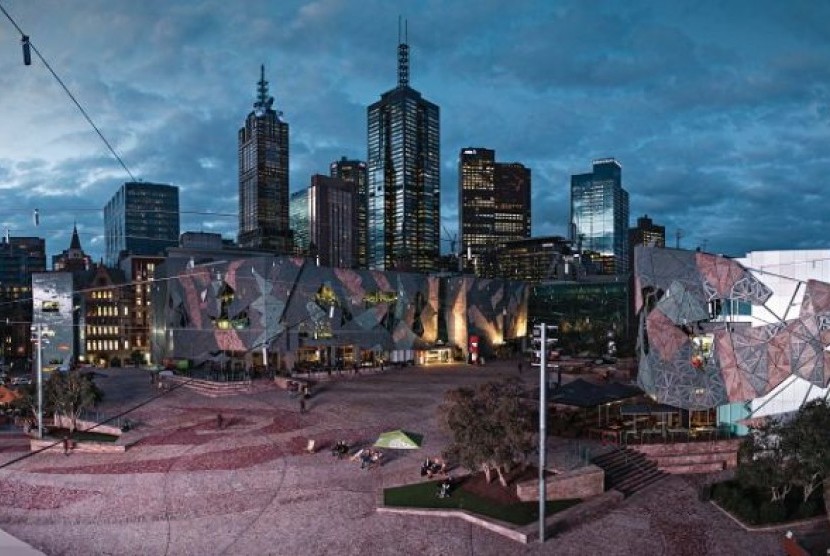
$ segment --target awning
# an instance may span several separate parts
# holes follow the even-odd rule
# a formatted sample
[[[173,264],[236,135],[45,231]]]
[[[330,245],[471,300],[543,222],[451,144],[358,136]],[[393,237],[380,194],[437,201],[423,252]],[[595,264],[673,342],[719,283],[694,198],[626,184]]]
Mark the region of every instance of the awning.
[[[642,395],[643,391],[638,387],[615,382],[595,384],[581,378],[555,388],[550,397],[550,403],[587,408],[605,404]]]

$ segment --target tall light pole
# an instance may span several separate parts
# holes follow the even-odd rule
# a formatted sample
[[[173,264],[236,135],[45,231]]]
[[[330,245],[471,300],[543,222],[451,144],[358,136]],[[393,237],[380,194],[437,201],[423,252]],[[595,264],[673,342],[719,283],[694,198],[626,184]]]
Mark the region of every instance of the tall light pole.
[[[548,333],[558,330],[558,326],[542,324],[533,326],[533,358],[531,365],[540,367],[540,387],[539,398],[540,402],[539,415],[539,462],[538,466],[539,476],[539,539],[542,544],[545,540],[545,527],[546,483],[545,478],[546,456],[546,426],[547,404],[546,398],[547,388],[547,375],[548,343],[552,345],[557,342],[557,338],[548,338]]]

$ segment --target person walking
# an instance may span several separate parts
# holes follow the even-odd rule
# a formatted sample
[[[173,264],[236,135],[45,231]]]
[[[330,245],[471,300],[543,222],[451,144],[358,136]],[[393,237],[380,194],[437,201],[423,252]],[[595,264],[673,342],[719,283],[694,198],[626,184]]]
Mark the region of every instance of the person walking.
[[[302,396],[301,395],[299,405],[300,403],[300,413],[302,414],[306,412],[306,401],[304,396]]]
[[[224,419],[222,414],[218,412],[217,417],[217,429],[222,429],[224,424]]]
[[[63,440],[63,444],[64,452],[65,456],[69,456],[70,452],[71,442],[68,435],[64,435]]]
[[[521,375],[522,373],[523,368],[523,364],[521,360],[519,360],[518,365],[518,374]]]

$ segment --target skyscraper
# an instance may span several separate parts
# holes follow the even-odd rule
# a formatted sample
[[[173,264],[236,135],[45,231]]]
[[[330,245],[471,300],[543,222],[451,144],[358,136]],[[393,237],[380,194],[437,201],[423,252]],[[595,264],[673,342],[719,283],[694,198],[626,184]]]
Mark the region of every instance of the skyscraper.
[[[605,274],[626,274],[629,265],[628,246],[629,197],[621,182],[621,166],[614,158],[598,159],[593,162],[593,172],[571,176],[571,190],[570,225],[571,238],[579,252],[590,252],[592,260],[600,263]]]
[[[496,247],[498,243],[529,238],[531,234],[531,170],[518,163],[496,163],[494,150],[483,148],[463,148],[459,156],[459,231],[461,235],[461,253],[481,254]]]
[[[108,266],[116,266],[123,254],[142,255],[163,255],[165,248],[177,245],[180,230],[179,215],[179,188],[171,185],[143,182],[127,182],[117,191],[104,208],[105,242],[105,256]]]
[[[257,99],[238,135],[239,183],[239,225],[238,242],[240,247],[272,250],[278,254],[290,254],[292,250],[292,236],[289,224],[289,126],[282,119],[282,113],[273,109],[273,98],[268,95],[268,82],[264,78],[264,66],[261,66],[261,77],[257,89]]]
[[[354,212],[357,235],[356,240],[355,265],[359,268],[367,268],[367,166],[364,161],[356,160],[348,160],[345,156],[339,160],[330,164],[330,176],[340,179],[351,187],[356,192],[356,206]]]
[[[420,93],[409,86],[409,47],[405,38],[398,46],[398,86],[381,95],[381,99],[367,108],[368,134],[367,265],[370,269],[383,270],[395,269],[428,272],[436,269],[439,255],[440,225],[440,107],[422,98]]]

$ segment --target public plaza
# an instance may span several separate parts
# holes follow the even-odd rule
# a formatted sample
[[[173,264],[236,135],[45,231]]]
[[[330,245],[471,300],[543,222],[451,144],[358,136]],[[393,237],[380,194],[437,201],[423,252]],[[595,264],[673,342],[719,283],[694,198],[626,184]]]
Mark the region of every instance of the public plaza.
[[[29,439],[11,425],[0,432],[0,528],[46,554],[117,554],[121,555],[236,554],[312,555],[335,554],[503,555],[508,554],[779,554],[781,532],[748,532],[708,502],[698,502],[697,487],[706,477],[671,475],[598,514],[550,537],[543,545],[536,540],[524,545],[460,519],[377,513],[382,488],[424,480],[417,471],[424,458],[439,455],[449,439],[437,426],[437,409],[446,390],[518,373],[516,361],[489,361],[486,366],[452,365],[395,368],[346,374],[318,383],[303,415],[297,398],[266,379],[255,381],[249,393],[213,399],[184,388],[162,392],[148,380],[148,371],[130,368],[105,370],[97,380],[107,394],[100,410],[109,415],[125,414],[136,426],[120,440],[131,445],[121,454],[29,452]],[[385,450],[384,465],[365,471],[354,461],[332,457],[329,446],[341,439],[355,447],[371,445],[381,432],[399,428],[423,434],[421,450]],[[554,437],[549,440],[549,464],[557,468],[580,465],[571,441]],[[521,377],[531,389],[539,377],[525,366]],[[306,452],[309,438],[315,440],[316,453]],[[223,415],[223,428],[216,427],[218,413]]]

